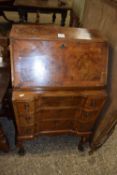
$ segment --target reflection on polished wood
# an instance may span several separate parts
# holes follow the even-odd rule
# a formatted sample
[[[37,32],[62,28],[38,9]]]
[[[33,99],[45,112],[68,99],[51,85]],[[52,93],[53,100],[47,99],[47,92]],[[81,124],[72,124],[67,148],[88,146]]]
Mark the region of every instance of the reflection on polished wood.
[[[30,87],[51,87],[49,88],[56,87],[89,87],[94,86],[98,87],[106,85],[107,67],[107,44],[100,38],[98,38],[98,34],[94,31],[91,32],[85,29],[69,29],[71,28],[66,29],[54,27],[32,26],[22,27],[23,26],[15,26],[12,30],[11,37],[12,46],[13,50],[14,48],[12,57],[14,58],[13,70],[14,74],[12,75],[18,78],[13,77],[13,85],[15,88],[19,86],[23,88]],[[58,33],[63,34],[64,38],[58,38]],[[28,27],[31,29],[28,32]],[[15,41],[12,37],[15,37]],[[19,35],[20,31],[22,33]]]
[[[107,44],[97,31],[84,29],[68,28],[46,26],[34,25],[14,25],[11,32],[10,37],[11,62],[12,66],[13,102],[14,109],[17,128],[17,144],[22,150],[22,142],[27,139],[30,139],[42,134],[74,134],[79,136],[82,138],[78,149],[82,149],[83,144],[89,140],[93,133],[96,122],[99,118],[99,115],[105,103],[107,95],[105,87],[107,83],[108,50]]]

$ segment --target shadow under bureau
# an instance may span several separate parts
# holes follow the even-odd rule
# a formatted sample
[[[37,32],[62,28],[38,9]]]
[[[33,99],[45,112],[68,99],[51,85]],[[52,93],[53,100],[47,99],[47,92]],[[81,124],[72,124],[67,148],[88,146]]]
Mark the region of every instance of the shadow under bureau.
[[[105,103],[107,96],[106,90],[108,61],[108,46],[107,44],[97,31],[77,28],[67,28],[50,26],[32,25],[14,25],[11,30],[10,39],[11,62],[12,70],[12,80],[13,92],[12,99],[14,110],[17,130],[16,135],[16,142],[20,153],[24,153],[23,141],[34,138],[36,136],[44,134],[54,135],[57,134],[74,134],[80,136],[81,140],[78,147],[82,151],[84,143],[89,142],[95,129],[96,122],[99,120],[99,115]]]

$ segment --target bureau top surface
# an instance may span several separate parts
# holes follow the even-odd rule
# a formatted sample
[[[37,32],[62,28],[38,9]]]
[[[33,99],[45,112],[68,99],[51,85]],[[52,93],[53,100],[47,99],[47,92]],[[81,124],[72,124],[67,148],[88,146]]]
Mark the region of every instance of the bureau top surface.
[[[85,88],[90,87],[98,87],[106,85],[107,76],[108,58],[108,51],[107,44],[101,39],[97,33],[93,31],[90,34],[87,29],[81,29],[43,26],[31,25],[14,25],[11,32],[10,48],[11,54],[12,78],[12,82],[14,87],[19,88],[36,88],[40,87],[53,88],[70,88],[74,87],[77,88],[81,87]],[[94,42],[90,42],[91,39]]]
[[[70,40],[74,39],[79,40],[84,42],[84,40],[88,41],[89,42],[93,41],[95,42],[104,41],[102,37],[101,37],[99,32],[95,30],[89,30],[85,28],[78,28],[62,27],[47,25],[14,25],[12,28],[11,32],[10,37],[14,39],[27,39],[50,40]]]

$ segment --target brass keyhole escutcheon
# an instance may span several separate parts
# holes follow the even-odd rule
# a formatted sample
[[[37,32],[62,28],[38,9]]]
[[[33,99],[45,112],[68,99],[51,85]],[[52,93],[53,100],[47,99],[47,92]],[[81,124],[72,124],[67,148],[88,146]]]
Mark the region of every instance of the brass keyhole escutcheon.
[[[63,44],[59,47],[62,49],[66,48],[65,47],[65,45]]]

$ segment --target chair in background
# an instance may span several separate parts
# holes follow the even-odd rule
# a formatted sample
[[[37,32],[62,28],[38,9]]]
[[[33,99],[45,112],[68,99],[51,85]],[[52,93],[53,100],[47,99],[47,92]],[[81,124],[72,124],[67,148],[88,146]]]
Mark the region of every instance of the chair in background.
[[[13,22],[13,21],[8,19],[4,12],[5,7],[7,9],[8,8],[9,9],[13,7],[14,0],[0,0],[0,16],[2,16],[5,20],[9,22]]]

